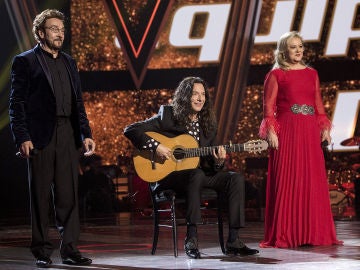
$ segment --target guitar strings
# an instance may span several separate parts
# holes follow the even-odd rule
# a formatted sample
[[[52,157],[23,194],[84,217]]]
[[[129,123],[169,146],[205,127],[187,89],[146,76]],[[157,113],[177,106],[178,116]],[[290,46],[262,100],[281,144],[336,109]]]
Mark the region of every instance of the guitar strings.
[[[195,157],[200,156],[211,154],[214,148],[215,149],[219,147],[220,146],[208,146],[210,147],[194,148],[177,148],[173,151],[173,155],[177,158]],[[232,152],[241,151],[247,149],[248,151],[252,151],[255,152],[260,150],[261,151],[263,147],[261,146],[257,148],[258,147],[255,147],[259,145],[259,141],[249,141],[252,145],[251,150],[241,144],[223,145],[222,145],[225,149],[226,152]]]

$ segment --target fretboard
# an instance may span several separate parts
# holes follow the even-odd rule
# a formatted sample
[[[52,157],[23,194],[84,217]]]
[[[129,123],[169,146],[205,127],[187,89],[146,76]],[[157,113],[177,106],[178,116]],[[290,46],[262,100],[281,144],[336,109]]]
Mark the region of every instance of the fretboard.
[[[211,146],[207,147],[193,148],[189,148],[181,149],[184,151],[185,157],[195,157],[211,155],[213,152],[213,150],[218,148],[220,146]],[[231,145],[222,145],[225,149],[227,153],[232,152],[239,152],[244,151],[244,145],[242,144],[233,144]]]

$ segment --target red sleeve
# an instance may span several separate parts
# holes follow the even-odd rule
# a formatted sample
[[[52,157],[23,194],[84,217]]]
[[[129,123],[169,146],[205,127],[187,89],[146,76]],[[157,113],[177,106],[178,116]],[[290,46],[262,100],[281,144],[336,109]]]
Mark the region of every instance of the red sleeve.
[[[277,79],[273,72],[269,72],[266,77],[264,84],[263,107],[263,113],[264,117],[260,125],[259,134],[261,138],[266,138],[269,130],[274,130],[277,134],[279,131],[279,125],[275,118],[276,112],[276,100],[278,92],[278,86]]]
[[[323,104],[320,88],[320,84],[319,79],[317,72],[316,71],[316,75],[315,98],[315,111],[317,118],[318,124],[321,130],[325,130],[326,129],[330,130],[332,126],[332,125],[326,114]]]

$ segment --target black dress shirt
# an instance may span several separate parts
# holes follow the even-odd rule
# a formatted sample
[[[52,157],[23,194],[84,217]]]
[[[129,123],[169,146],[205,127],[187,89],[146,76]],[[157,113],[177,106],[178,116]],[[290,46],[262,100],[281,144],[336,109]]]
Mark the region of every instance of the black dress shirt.
[[[64,59],[60,53],[55,59],[52,54],[47,52],[43,50],[44,55],[46,56],[45,59],[51,74],[51,76],[54,88],[54,93],[56,100],[56,112],[57,116],[64,117],[62,116],[68,117],[71,115],[71,111],[72,105],[71,107],[72,97],[71,84],[68,72],[64,62]]]

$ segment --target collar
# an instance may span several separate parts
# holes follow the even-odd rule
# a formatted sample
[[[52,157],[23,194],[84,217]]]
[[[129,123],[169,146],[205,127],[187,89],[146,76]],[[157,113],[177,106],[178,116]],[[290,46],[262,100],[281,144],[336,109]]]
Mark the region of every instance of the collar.
[[[44,54],[45,55],[50,58],[53,59],[59,59],[61,54],[59,50],[57,57],[54,58],[54,55],[45,50],[40,46],[39,46],[41,50]]]

